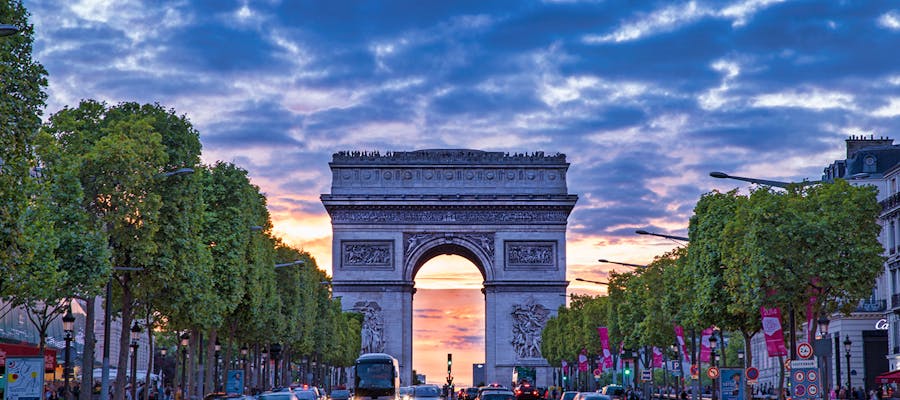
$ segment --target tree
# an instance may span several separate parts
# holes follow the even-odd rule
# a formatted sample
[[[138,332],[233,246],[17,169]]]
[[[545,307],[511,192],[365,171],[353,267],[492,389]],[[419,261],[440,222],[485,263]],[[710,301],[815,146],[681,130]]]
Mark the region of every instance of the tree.
[[[32,60],[33,26],[27,22],[29,14],[19,0],[0,1],[0,20],[18,27],[20,33],[0,39],[0,91],[3,95],[0,105],[0,176],[0,199],[2,203],[0,210],[0,276],[4,277],[0,282],[0,298],[16,293],[17,287],[9,278],[17,274],[16,269],[30,262],[36,250],[30,244],[40,247],[46,244],[36,242],[39,238],[30,237],[26,221],[31,191],[21,189],[32,185],[30,172],[35,165],[33,147],[41,122],[40,118],[47,96],[43,89],[47,86],[46,71],[42,65]],[[0,309],[1,318],[11,308]]]

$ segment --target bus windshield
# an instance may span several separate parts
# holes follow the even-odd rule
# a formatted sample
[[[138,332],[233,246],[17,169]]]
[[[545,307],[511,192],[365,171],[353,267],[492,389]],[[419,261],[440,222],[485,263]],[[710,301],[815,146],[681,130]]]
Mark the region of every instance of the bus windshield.
[[[398,364],[396,359],[386,354],[367,354],[360,357],[355,363],[354,384],[354,397],[358,399],[376,400],[379,398],[396,400],[399,392],[399,375]]]

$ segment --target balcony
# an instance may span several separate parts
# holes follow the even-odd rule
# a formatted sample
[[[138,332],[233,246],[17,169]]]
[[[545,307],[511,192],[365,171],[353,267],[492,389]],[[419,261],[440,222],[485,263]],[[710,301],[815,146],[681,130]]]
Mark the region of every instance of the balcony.
[[[872,299],[861,301],[856,310],[858,312],[882,312],[886,311],[887,307],[887,300],[873,300]],[[892,295],[892,302],[894,297],[898,295]],[[897,304],[896,302],[891,304]]]

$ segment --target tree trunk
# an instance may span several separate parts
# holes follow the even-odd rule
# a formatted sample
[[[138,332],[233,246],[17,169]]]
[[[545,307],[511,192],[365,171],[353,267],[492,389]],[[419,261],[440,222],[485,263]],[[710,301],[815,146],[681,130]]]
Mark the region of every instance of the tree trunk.
[[[96,340],[94,333],[96,310],[96,296],[89,296],[86,300],[86,306],[85,329],[84,333],[85,341],[83,353],[82,366],[81,389],[78,400],[91,400],[93,385],[94,351],[95,350]]]
[[[210,329],[208,332],[208,337],[206,343],[206,356],[204,362],[206,368],[204,372],[204,378],[205,386],[202,394],[211,393],[217,391],[215,374],[217,363],[215,351],[215,345],[217,333],[216,329]]]
[[[117,374],[115,384],[114,400],[123,400],[125,397],[125,390],[128,368],[128,363],[130,339],[130,329],[133,317],[132,314],[132,296],[129,276],[126,274],[120,282],[122,287],[122,318],[121,331],[119,341],[119,356],[117,362]]]

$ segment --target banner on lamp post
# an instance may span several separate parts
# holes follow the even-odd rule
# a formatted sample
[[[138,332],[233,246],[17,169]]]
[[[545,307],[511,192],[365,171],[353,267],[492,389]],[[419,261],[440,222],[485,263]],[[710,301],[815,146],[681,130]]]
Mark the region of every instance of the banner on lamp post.
[[[613,368],[613,359],[611,353],[608,335],[608,329],[605,327],[598,327],[598,334],[600,338],[602,352],[603,366],[606,368]]]
[[[760,307],[762,328],[765,338],[768,356],[772,357],[787,356],[787,351],[784,341],[780,310],[777,308],[768,309],[764,307]]]

